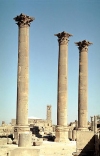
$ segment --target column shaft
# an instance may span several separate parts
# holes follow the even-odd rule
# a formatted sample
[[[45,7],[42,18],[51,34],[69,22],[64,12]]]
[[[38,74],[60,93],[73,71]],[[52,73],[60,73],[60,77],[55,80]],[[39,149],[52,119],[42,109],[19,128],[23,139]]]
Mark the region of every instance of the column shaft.
[[[59,44],[59,51],[58,66],[58,92],[57,107],[57,125],[60,125],[67,126],[67,81],[68,77],[67,70],[68,66],[67,68],[68,60],[67,62],[68,58],[68,46],[67,44],[63,45],[64,44]]]
[[[88,66],[87,68],[88,62],[88,58],[87,54],[88,55],[87,51],[80,51],[79,56],[79,91],[78,96],[79,94],[78,105],[78,123],[79,127],[87,128],[87,113],[88,109],[86,108],[88,108],[87,97],[87,95],[88,97],[87,92],[88,87],[87,89],[88,82],[87,77],[88,79]]]
[[[29,75],[28,71],[29,65],[29,30],[30,22],[34,21],[33,20],[33,18],[23,14],[20,14],[20,15],[14,18],[14,19],[17,23],[19,29],[18,38],[18,63],[17,80],[17,100],[16,117],[16,126],[14,128],[14,138],[17,139],[18,139],[20,131],[21,132],[27,132],[29,131],[28,118],[28,87]]]
[[[84,41],[74,43],[78,46],[79,50],[79,77],[78,92],[78,129],[83,130],[89,129],[88,128],[88,122],[87,124],[88,120],[88,46],[92,44],[93,43],[88,42],[90,41],[82,40]]]
[[[28,87],[29,75],[28,71],[29,61],[29,26],[25,26],[23,27],[19,27],[19,37],[18,42],[19,40],[18,45],[18,70],[17,87],[17,115],[16,120],[17,118],[16,124],[19,125],[28,125]]]
[[[59,48],[58,61],[58,87],[57,94],[58,92],[57,97],[57,122],[56,133],[56,137],[55,141],[58,142],[66,142],[68,139],[68,135],[67,118],[67,89],[68,91],[67,87],[68,73],[68,38],[73,35],[67,33],[63,31],[63,32],[56,34],[54,35],[58,37]]]

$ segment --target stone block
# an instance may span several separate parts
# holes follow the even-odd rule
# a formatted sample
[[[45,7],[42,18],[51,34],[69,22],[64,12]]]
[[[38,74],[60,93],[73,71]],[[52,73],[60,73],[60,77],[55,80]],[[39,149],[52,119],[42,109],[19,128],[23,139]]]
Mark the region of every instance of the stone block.
[[[43,142],[41,141],[35,141],[37,142],[33,142],[33,146],[39,146],[43,144]]]
[[[7,138],[7,144],[12,144],[12,142],[11,138]]]
[[[43,141],[43,138],[37,138],[37,141],[33,142],[33,146],[38,146],[42,145]]]
[[[19,135],[19,139],[18,146],[21,147],[27,147],[31,146],[32,140],[32,133],[28,132],[23,132],[25,133],[20,133]]]
[[[48,141],[48,138],[43,138],[43,141]]]
[[[68,142],[69,141],[68,136],[68,128],[63,126],[57,126],[56,129],[55,138],[55,142]]]
[[[90,153],[94,152],[94,146],[95,140],[94,139],[94,135],[93,131],[77,131],[77,143],[76,141],[77,152],[80,153],[80,152],[82,153],[86,153],[89,152],[87,153],[91,152]]]
[[[12,142],[12,144],[14,144],[18,145],[18,140],[14,139]]]
[[[36,142],[38,138],[34,135],[32,135],[32,142]]]
[[[7,145],[7,138],[0,138],[0,145]]]
[[[22,147],[19,147],[9,152],[9,156],[39,156],[40,150],[38,149],[28,148],[24,147],[26,148]]]

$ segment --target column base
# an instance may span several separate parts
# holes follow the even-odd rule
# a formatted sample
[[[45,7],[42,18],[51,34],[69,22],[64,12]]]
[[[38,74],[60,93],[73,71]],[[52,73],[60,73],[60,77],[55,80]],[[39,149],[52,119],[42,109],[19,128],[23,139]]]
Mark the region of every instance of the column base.
[[[68,130],[69,130],[67,126],[61,126],[57,125],[56,128],[55,133],[56,131],[55,135],[56,139],[55,137],[55,142],[65,142],[65,143],[69,141],[68,136]]]
[[[88,130],[90,129],[81,127],[76,130],[83,131],[90,131]]]
[[[29,125],[22,125],[24,126],[20,125],[15,125],[14,128],[14,139],[17,140],[19,139],[19,133],[25,132],[29,132],[30,130]]]

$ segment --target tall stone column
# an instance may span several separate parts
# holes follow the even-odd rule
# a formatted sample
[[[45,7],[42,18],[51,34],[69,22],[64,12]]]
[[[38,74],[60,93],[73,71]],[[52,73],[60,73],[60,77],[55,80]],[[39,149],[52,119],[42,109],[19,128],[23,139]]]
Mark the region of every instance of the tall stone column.
[[[88,46],[92,44],[93,43],[91,43],[88,41],[84,40],[82,41],[74,43],[78,46],[79,52],[79,79],[78,94],[78,129],[81,130],[88,130],[87,126],[88,118]]]
[[[57,105],[57,122],[56,133],[56,137],[55,141],[60,142],[66,142],[66,141],[68,138],[69,137],[65,135],[68,135],[67,128],[67,93],[68,87],[67,87],[68,71],[68,38],[72,35],[63,31],[63,32],[56,34],[54,35],[58,37],[59,48],[58,61],[58,88]]]
[[[35,19],[33,18],[23,14],[20,14],[20,15],[14,18],[14,19],[17,23],[19,31],[18,36],[18,65],[17,82],[17,99],[16,116],[16,123],[15,132],[18,132],[20,128],[20,131],[27,131],[29,130],[28,121],[28,92],[29,74],[29,42],[29,29],[30,23]]]

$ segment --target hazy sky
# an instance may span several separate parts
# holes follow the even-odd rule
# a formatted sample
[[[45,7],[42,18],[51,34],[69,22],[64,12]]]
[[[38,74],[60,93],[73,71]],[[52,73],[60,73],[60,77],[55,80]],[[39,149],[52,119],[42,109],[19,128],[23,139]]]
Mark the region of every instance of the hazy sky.
[[[18,35],[18,27],[13,19],[13,18],[22,13],[35,17],[35,20],[31,23],[30,30],[30,51],[29,58],[30,56],[29,69],[29,116],[33,116],[45,119],[46,117],[46,108],[47,104],[52,104],[52,115],[53,123],[56,123],[57,105],[57,79],[58,57],[58,43],[57,38],[54,34],[64,31],[74,35],[70,39],[68,47],[68,122],[73,121],[77,119],[78,109],[78,80],[79,58],[79,52],[77,47],[74,43],[85,39],[93,43],[93,45],[89,46],[88,55],[88,118],[90,121],[90,116],[100,114],[100,1],[98,0],[8,0],[0,0],[0,124],[3,119],[4,120],[9,123],[11,119],[16,117],[16,103],[17,81],[17,75]]]

